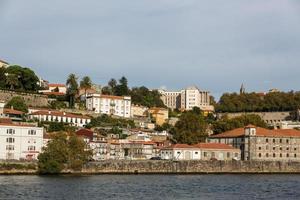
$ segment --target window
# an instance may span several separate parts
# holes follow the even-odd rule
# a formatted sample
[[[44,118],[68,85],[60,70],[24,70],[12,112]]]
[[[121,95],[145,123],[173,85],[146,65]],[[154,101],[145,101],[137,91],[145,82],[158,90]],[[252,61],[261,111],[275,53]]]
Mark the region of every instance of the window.
[[[227,158],[230,158],[230,152],[227,152]]]
[[[260,152],[258,156],[261,157],[261,153]]]
[[[280,153],[280,157],[282,157],[282,153]]]
[[[276,147],[273,147],[273,150],[276,150]]]
[[[273,139],[273,143],[277,142],[275,141],[277,140]]]
[[[28,151],[35,151],[35,146],[28,146]]]
[[[280,147],[280,150],[282,150],[282,147]]]
[[[215,152],[212,152],[212,158],[215,158]]]
[[[289,140],[287,138],[286,143],[289,143]]]
[[[6,150],[14,150],[14,146],[12,145],[6,145]]]
[[[280,143],[282,143],[282,139],[280,139]]]
[[[289,147],[287,147],[286,150],[289,150]]]
[[[268,137],[266,140],[266,143],[268,143]]]
[[[9,143],[14,143],[15,142],[15,138],[6,138],[6,142]]]
[[[195,152],[196,155],[198,155],[198,152]]]
[[[286,157],[289,157],[289,154],[287,152]]]
[[[276,154],[274,152],[273,155],[274,159],[276,156]]]
[[[36,130],[28,130],[28,135],[36,135]]]
[[[298,150],[296,149],[298,148],[294,148],[294,151]]]
[[[269,155],[270,154],[266,153],[266,157],[269,157]]]
[[[261,147],[257,148],[260,150],[261,150]]]
[[[295,159],[297,156],[297,154],[294,154]]]
[[[15,130],[13,129],[7,129],[7,134],[15,134]]]
[[[204,152],[204,157],[207,157],[207,152]]]

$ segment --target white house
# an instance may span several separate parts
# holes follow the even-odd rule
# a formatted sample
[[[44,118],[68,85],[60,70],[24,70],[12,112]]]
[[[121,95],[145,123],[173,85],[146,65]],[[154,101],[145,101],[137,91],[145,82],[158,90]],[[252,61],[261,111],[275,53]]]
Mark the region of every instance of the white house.
[[[32,119],[36,119],[40,121],[57,122],[69,123],[70,124],[74,126],[81,127],[82,127],[90,123],[91,119],[90,117],[83,115],[79,115],[63,112],[59,111],[47,110],[39,110],[41,111],[37,111],[30,114],[30,118]]]
[[[241,158],[241,153],[240,149],[238,149],[226,144],[214,143],[200,143],[195,145],[181,144],[177,144],[161,149],[160,154],[161,159],[173,160],[227,160],[240,160]]]
[[[20,125],[5,123],[0,123],[0,159],[7,160],[33,160],[37,159],[38,154],[40,153],[43,145],[43,128],[30,126]]]
[[[44,94],[53,94],[62,95],[66,94],[67,90],[67,89],[66,85],[62,84],[48,84],[48,89],[46,90],[40,90],[39,92],[43,93]]]
[[[199,148],[186,144],[176,144],[162,149],[161,149],[160,153],[160,157],[163,159],[170,160],[200,160],[201,158],[201,153]]]
[[[119,117],[130,118],[131,114],[131,97],[127,96],[114,96],[110,95],[92,94],[88,94],[87,97],[86,101],[86,105],[87,109],[95,112],[96,113],[119,116]]]

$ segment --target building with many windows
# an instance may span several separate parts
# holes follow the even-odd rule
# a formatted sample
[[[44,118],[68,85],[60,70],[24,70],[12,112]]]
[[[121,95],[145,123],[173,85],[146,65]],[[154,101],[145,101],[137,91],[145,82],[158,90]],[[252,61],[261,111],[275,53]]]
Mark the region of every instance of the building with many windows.
[[[210,136],[209,138],[209,142],[218,143],[228,144],[241,150],[241,156],[242,160],[251,160],[274,161],[300,161],[300,131],[293,129],[281,129],[271,130],[250,125],[243,128],[236,129],[219,134]]]
[[[131,116],[131,97],[127,96],[114,96],[110,95],[92,94],[88,94],[87,97],[86,101],[86,105],[87,109],[95,112],[96,113],[111,115],[113,115],[126,118],[130,118]]]
[[[190,110],[194,108],[192,107],[199,107],[201,110],[206,111],[212,111],[214,110],[213,106],[210,105],[210,95],[208,91],[203,91],[199,90],[196,86],[192,86],[182,90],[179,92],[170,92],[163,90],[159,90],[161,97],[162,100],[167,107],[173,109],[186,110]]]
[[[8,123],[0,123],[0,160],[33,160],[37,159],[38,154],[40,153],[43,145],[43,128],[31,126],[19,125]]]

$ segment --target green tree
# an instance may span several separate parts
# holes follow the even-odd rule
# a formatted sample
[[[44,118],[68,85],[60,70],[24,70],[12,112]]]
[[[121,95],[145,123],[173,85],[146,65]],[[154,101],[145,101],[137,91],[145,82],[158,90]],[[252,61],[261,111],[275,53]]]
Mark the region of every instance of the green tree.
[[[205,140],[207,136],[207,130],[208,126],[204,119],[204,117],[192,111],[187,111],[189,112],[184,112],[180,117],[178,122],[175,125],[174,133],[173,137],[177,143],[182,143],[193,144],[205,141]]]
[[[13,97],[5,106],[6,108],[10,108],[12,107],[16,110],[22,111],[22,112],[26,113],[28,112],[28,108],[24,101],[21,97],[17,96]]]
[[[109,89],[110,87],[111,94],[116,95],[116,93],[117,81],[116,80],[112,78],[108,83]]]
[[[39,173],[44,174],[55,174],[59,173],[64,169],[81,170],[84,165],[89,161],[92,155],[92,152],[86,148],[86,143],[82,139],[77,137],[75,134],[71,134],[69,138],[68,138],[66,133],[60,132],[55,134],[53,139],[48,143],[46,147],[43,147],[43,151],[38,157],[38,163]]]
[[[5,74],[7,75],[6,78],[6,84],[9,88],[10,90],[14,90],[19,84],[18,76],[14,74]]]
[[[87,90],[91,88],[92,86],[92,82],[90,78],[91,77],[85,76],[85,78],[84,76],[80,82],[80,87],[84,89],[85,91],[85,107],[86,105],[86,100],[87,94]]]
[[[119,81],[119,83],[116,87],[115,95],[120,96],[124,96],[129,95],[128,81],[127,81],[126,77],[123,76]]]
[[[146,87],[144,86],[140,87],[135,87],[130,91],[130,95],[132,100],[132,103],[135,104],[144,106],[149,107],[165,107],[164,103],[163,102],[160,97],[161,97],[160,93],[156,90],[150,90]]]
[[[231,130],[238,128],[244,127],[250,124],[260,127],[267,128],[267,124],[260,118],[260,116],[253,114],[247,114],[249,115],[244,115],[230,119],[225,115],[224,117],[219,120],[212,123],[212,128],[214,133],[216,134]]]
[[[68,141],[69,152],[69,158],[68,162],[69,168],[77,171],[82,169],[83,165],[87,163],[91,158],[92,156],[92,152],[91,150],[87,148],[87,144],[83,141],[83,139],[78,137],[74,134],[71,134],[71,135]]]
[[[59,173],[65,168],[68,161],[69,154],[67,136],[65,133],[59,132],[61,133],[56,134],[52,140],[50,140],[46,147],[43,147],[42,153],[39,154],[38,159],[38,165],[39,173],[44,174],[55,174]]]
[[[70,102],[69,106],[70,108],[74,108],[75,102],[75,97],[78,91],[78,85],[77,81],[78,79],[75,74],[70,74],[68,77],[67,82],[66,80],[67,90],[67,94],[69,98],[69,104]]]

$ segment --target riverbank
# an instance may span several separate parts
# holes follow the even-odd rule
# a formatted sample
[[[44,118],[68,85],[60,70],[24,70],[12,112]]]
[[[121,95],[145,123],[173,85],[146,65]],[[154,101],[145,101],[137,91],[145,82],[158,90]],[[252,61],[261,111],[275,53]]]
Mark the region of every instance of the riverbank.
[[[258,161],[170,161],[160,160],[156,161],[150,160],[139,161],[117,160],[107,160],[105,161],[88,163],[81,171],[64,170],[61,174],[230,174],[281,174],[285,173],[290,174],[292,173],[296,174],[300,174],[300,162],[276,162],[264,161],[266,162]],[[33,175],[38,173],[36,163],[9,163],[0,163],[0,174],[4,175],[25,174]]]

